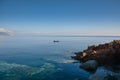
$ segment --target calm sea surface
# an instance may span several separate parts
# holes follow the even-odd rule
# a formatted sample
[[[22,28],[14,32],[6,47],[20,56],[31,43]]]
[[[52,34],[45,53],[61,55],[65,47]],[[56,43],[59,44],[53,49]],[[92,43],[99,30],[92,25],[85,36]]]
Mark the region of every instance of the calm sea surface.
[[[100,44],[112,41],[112,40],[116,40],[120,39],[120,37],[11,37],[5,36],[7,37],[0,37],[0,80],[79,80],[77,79],[87,80],[87,79],[90,75],[90,73],[80,68],[79,67],[79,63],[74,63],[72,62],[77,62],[70,58],[73,54],[74,56],[74,52],[81,51],[87,48],[88,45]],[[58,40],[61,42],[55,43],[53,42],[53,40]]]

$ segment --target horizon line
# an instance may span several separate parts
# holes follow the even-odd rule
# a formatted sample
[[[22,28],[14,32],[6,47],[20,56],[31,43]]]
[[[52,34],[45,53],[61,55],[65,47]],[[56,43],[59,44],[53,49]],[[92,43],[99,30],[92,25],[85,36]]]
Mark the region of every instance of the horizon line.
[[[23,36],[34,36],[47,37],[120,37],[120,35],[20,35]],[[14,34],[14,36],[15,36],[15,35]]]

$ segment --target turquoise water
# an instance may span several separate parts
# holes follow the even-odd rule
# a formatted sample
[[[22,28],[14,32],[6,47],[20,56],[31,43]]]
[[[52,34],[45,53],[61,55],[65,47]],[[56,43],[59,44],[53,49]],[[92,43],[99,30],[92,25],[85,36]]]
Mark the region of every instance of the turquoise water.
[[[87,48],[88,45],[100,44],[102,43],[109,42],[116,39],[116,40],[120,39],[120,37],[24,37],[18,36],[20,37],[9,37],[5,36],[7,37],[0,37],[0,80],[79,80],[77,79],[87,80],[87,79],[90,75],[90,73],[80,68],[79,67],[79,63],[73,63],[76,62],[75,60],[71,59],[71,56],[74,55],[74,52],[81,51]],[[53,42],[53,40],[58,40],[61,42],[55,43]]]

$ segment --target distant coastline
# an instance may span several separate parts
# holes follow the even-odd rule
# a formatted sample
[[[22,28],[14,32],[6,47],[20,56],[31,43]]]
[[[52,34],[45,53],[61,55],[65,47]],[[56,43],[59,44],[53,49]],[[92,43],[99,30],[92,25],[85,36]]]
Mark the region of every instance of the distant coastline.
[[[116,36],[106,35],[97,35],[99,36],[95,35],[31,35],[27,34],[29,35],[17,35],[20,36],[29,36],[42,37],[120,37],[120,36]],[[17,36],[16,34],[15,36]]]

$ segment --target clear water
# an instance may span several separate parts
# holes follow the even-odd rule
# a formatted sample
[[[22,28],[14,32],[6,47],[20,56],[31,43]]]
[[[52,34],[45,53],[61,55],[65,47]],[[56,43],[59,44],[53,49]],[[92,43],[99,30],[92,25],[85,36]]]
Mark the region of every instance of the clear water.
[[[71,56],[74,55],[74,52],[81,51],[87,48],[88,45],[100,44],[102,43],[109,42],[113,40],[117,40],[120,39],[120,37],[27,37],[23,36],[25,37],[0,37],[0,80],[79,80],[77,79],[87,80],[87,79],[90,75],[90,73],[80,68],[79,67],[79,63],[72,63],[75,62],[72,58],[71,60]],[[61,42],[55,43],[53,42],[53,40],[58,40]]]

